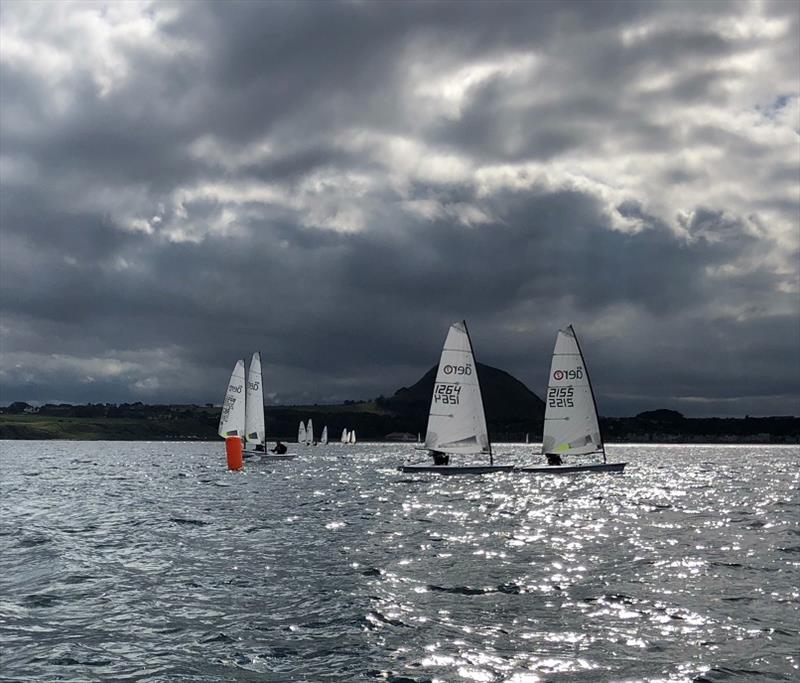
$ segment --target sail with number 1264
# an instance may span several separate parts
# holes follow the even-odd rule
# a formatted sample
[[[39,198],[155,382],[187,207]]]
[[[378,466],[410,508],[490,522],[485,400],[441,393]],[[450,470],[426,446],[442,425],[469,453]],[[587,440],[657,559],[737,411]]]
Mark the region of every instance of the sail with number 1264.
[[[434,472],[450,474],[473,474],[513,469],[513,465],[494,465],[477,368],[471,341],[465,320],[450,326],[441,354],[433,391],[424,446],[433,456],[433,465],[403,465],[399,469],[404,472]],[[488,456],[489,462],[485,464],[449,464],[450,455],[460,456],[479,455]]]

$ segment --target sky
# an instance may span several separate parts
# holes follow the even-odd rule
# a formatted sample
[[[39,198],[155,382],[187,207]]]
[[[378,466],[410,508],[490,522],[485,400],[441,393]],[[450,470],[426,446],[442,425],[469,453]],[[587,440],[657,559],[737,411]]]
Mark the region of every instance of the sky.
[[[542,396],[557,328],[572,323],[581,341],[602,414],[622,416],[665,406],[691,416],[800,415],[800,5],[795,2],[183,2],[2,2],[0,14],[0,402],[221,402],[234,361],[261,350],[268,403],[322,403],[389,395],[436,364],[449,323],[466,318],[479,361],[511,372]]]

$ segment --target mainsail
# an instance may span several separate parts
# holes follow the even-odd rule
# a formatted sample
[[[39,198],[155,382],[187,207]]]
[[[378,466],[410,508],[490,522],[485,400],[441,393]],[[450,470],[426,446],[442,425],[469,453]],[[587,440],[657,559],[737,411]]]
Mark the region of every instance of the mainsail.
[[[305,443],[307,439],[306,434],[306,429],[304,423],[300,420],[298,431],[298,436],[297,440],[299,444]]]
[[[243,437],[245,432],[245,364],[243,358],[236,363],[233,370],[222,406],[218,432],[221,437],[238,436]]]
[[[323,429],[320,441],[322,445],[323,444],[328,444],[328,441],[327,424]]]
[[[451,325],[444,345],[439,364],[430,409],[425,444],[426,449],[453,454],[492,454],[485,417],[483,404],[471,342],[465,320]]]
[[[341,438],[341,443],[348,443],[349,441],[349,437],[348,430],[344,427]]]
[[[356,443],[356,434],[355,430],[353,430],[349,433],[348,441],[351,445]]]
[[[604,451],[599,427],[595,402],[587,369],[572,325],[559,330],[552,359],[547,395],[542,448],[544,454],[579,455]]]
[[[306,440],[309,445],[314,445],[314,437],[313,424],[312,419],[309,419],[307,424],[306,431]]]
[[[261,360],[259,352],[255,352],[252,357],[247,380],[245,410],[245,436],[248,443],[263,444],[265,439],[265,430]]]

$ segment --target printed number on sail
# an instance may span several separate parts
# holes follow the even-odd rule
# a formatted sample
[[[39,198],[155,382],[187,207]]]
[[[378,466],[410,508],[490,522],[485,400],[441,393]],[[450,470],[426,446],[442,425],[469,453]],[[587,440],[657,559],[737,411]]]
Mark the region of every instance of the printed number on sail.
[[[548,403],[549,407],[574,407],[573,399],[574,391],[574,387],[568,386],[570,387],[552,387],[548,388]]]
[[[459,405],[459,397],[461,390],[461,386],[454,384],[449,384],[441,383],[436,385],[434,392],[434,402],[450,405]]]

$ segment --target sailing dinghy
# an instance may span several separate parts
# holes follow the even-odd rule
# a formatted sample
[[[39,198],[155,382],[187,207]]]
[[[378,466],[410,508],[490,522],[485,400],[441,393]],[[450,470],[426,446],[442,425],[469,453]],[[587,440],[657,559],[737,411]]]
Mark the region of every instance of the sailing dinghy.
[[[512,470],[514,465],[494,465],[475,359],[465,320],[451,325],[443,347],[435,381],[429,415],[424,449],[447,461],[447,464],[411,464],[398,467],[399,471],[407,473],[476,474]],[[488,465],[449,465],[449,455],[488,455]]]
[[[551,365],[544,422],[542,452],[547,458],[560,461],[567,456],[602,456],[603,462],[587,463],[570,463],[525,467],[516,467],[518,471],[547,474],[566,474],[588,472],[622,472],[627,463],[608,463],[599,426],[595,399],[587,368],[573,327],[570,325],[558,332]]]
[[[341,443],[346,444],[349,442],[349,436],[348,431],[345,427],[342,432],[341,441]]]
[[[324,426],[320,440],[320,442],[323,446],[328,444],[328,437],[327,426],[328,425]]]
[[[264,413],[262,371],[260,352],[255,352],[252,357],[248,374],[245,395],[245,448],[243,452],[243,458],[250,458],[256,456],[263,460],[286,460],[296,458],[296,453],[273,453],[267,449]]]
[[[263,394],[261,361],[259,352],[255,352],[252,357],[248,373],[245,396],[245,448],[242,456],[246,458],[262,454],[265,449],[265,426],[263,404]]]
[[[307,441],[305,424],[300,420],[298,431],[297,444],[305,444]]]

